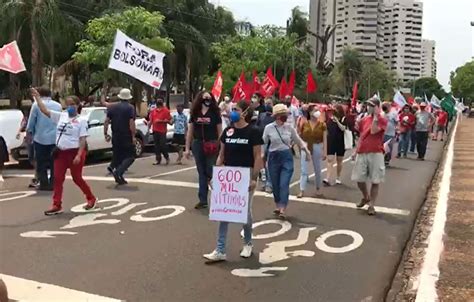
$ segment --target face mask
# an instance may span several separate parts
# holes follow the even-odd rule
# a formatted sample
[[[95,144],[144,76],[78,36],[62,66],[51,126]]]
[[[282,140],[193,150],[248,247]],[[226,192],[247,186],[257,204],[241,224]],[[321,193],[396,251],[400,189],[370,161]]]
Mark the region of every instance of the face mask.
[[[284,115],[283,117],[282,115],[279,119],[280,121],[284,123],[287,122],[288,118],[288,116]]]
[[[375,108],[371,106],[368,106],[367,109],[367,113],[370,115],[374,114],[375,110]]]
[[[409,109],[407,108],[403,110],[405,111],[403,112],[408,113],[409,111]]]
[[[234,123],[238,122],[241,118],[241,116],[240,112],[234,111],[232,111],[229,116],[231,122]]]
[[[422,111],[425,111],[426,107],[420,107],[421,112]]]
[[[159,107],[161,107],[165,104],[162,102],[158,102],[155,104]]]
[[[207,107],[209,107],[211,104],[211,100],[207,99],[204,99],[203,104]]]
[[[230,102],[230,98],[229,97],[225,97],[224,99],[225,103],[229,103]]]
[[[75,106],[69,106],[66,108],[67,114],[68,112],[69,117],[72,117],[76,115],[77,111]]]
[[[319,119],[321,115],[321,112],[319,111],[315,111],[317,112],[314,112],[312,116],[316,119]]]

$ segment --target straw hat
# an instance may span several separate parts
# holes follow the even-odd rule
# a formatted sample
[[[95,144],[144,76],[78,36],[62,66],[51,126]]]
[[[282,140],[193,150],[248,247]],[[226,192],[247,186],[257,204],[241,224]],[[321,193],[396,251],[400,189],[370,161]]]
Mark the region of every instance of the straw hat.
[[[274,116],[280,114],[286,114],[288,113],[288,109],[286,105],[284,104],[278,104],[273,107],[273,114]]]
[[[118,94],[118,98],[122,100],[129,100],[133,98],[132,94],[131,93],[130,89],[125,89],[127,88],[120,90],[120,93]]]

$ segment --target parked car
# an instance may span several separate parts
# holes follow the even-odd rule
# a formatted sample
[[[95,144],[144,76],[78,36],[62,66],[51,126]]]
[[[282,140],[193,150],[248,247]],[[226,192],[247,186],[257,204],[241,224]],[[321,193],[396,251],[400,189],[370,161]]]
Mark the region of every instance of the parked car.
[[[93,154],[102,153],[111,150],[112,147],[111,142],[106,142],[104,138],[104,124],[106,117],[106,107],[86,107],[88,108],[83,108],[80,116],[87,119],[88,123],[88,133],[89,135],[87,139],[88,154]],[[137,118],[135,121],[136,129],[136,133],[135,156],[137,157],[141,156],[144,150],[144,146],[148,143],[148,129],[146,120],[142,118]],[[12,150],[12,155],[18,162],[27,161],[27,155],[26,144],[24,141],[21,146]]]
[[[19,139],[16,138],[16,135],[23,119],[23,114],[20,110],[12,109],[4,109],[0,111],[0,136],[4,139],[8,149],[11,154],[13,150],[21,146],[23,141],[23,136]],[[27,152],[26,155],[27,158]]]

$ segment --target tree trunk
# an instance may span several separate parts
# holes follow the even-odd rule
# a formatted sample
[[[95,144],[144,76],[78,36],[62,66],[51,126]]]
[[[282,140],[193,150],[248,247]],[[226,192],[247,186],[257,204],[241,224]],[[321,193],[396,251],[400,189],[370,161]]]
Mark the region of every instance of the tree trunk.
[[[35,87],[41,86],[43,84],[42,77],[42,69],[40,56],[39,49],[40,51],[39,35],[36,24],[36,12],[39,8],[43,0],[35,0],[35,6],[33,9],[30,28],[31,28],[31,51],[32,81],[32,85]]]
[[[191,79],[192,59],[193,52],[192,45],[188,44],[187,46],[186,44],[186,57],[185,88],[185,99],[184,104],[187,109],[189,106],[189,101],[192,97],[191,92],[191,84],[192,86]]]
[[[142,101],[142,97],[143,85],[139,80],[134,79],[133,81],[132,88],[132,93],[133,97],[132,101],[135,108],[137,112],[137,116],[139,115],[141,116],[140,108],[141,106],[140,105]]]
[[[79,83],[79,70],[74,70],[72,73],[72,87],[75,95],[79,97],[81,97],[81,95]]]

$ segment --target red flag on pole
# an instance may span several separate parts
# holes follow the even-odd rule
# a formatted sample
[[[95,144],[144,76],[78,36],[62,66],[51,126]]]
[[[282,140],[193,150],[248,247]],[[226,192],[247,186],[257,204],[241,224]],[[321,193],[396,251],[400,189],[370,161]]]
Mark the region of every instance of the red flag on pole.
[[[223,81],[222,72],[219,70],[216,77],[213,87],[211,92],[213,96],[214,96],[216,100],[219,100],[222,93],[223,83]]]
[[[8,72],[16,74],[26,70],[23,60],[16,41],[11,42],[0,48],[0,70],[4,70]]]
[[[316,92],[317,88],[317,85],[315,81],[311,70],[309,70],[307,76],[307,85],[306,92],[308,93],[312,93]]]
[[[353,86],[352,93],[352,98],[351,107],[355,108],[357,105],[358,89],[358,83],[356,80]]]
[[[279,90],[279,96],[280,100],[282,100],[289,94],[288,91],[288,86],[285,77],[283,77],[281,81],[280,87]]]
[[[259,92],[260,88],[261,85],[260,80],[256,71],[254,69],[252,77],[253,82],[252,83],[252,87],[253,89],[252,94],[256,92]]]
[[[262,84],[261,83],[260,92],[263,97],[268,97],[274,94],[279,85],[278,81],[276,79],[273,75],[271,68],[268,68],[266,75]]]
[[[293,95],[295,84],[296,78],[296,74],[294,70],[293,70],[290,75],[290,76],[288,84],[287,95]]]
[[[245,100],[247,96],[246,93],[245,87],[246,85],[245,74],[242,70],[242,72],[239,78],[239,79],[232,89],[233,93],[233,102],[236,102],[241,100]]]

